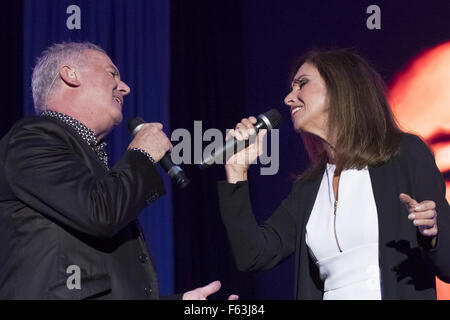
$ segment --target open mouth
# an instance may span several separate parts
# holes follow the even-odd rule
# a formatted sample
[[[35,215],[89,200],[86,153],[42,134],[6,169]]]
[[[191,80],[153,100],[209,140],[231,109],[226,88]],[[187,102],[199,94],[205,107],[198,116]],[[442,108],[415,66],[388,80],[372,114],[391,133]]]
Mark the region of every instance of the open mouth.
[[[303,106],[294,106],[296,107],[292,107],[291,110],[291,115],[293,115],[297,112],[303,108]]]
[[[115,96],[113,96],[113,100],[120,104],[121,105],[122,105],[122,101],[119,97]]]

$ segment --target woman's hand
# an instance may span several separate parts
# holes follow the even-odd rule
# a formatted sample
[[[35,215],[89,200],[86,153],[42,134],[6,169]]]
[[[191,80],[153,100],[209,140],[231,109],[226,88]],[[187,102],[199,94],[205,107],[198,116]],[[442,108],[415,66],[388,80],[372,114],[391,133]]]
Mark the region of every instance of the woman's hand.
[[[267,131],[268,130],[261,130],[258,134],[254,143],[249,145],[248,147],[235,154],[228,159],[225,165],[225,169],[227,176],[227,181],[231,183],[235,183],[239,181],[247,180],[247,172],[249,165],[255,161],[263,152],[263,138]],[[242,119],[242,121],[236,125],[235,129],[230,131],[227,136],[226,141],[232,137],[240,141],[252,138],[255,134],[254,124],[257,124],[257,119],[252,116],[251,117]]]
[[[432,248],[436,247],[436,241],[438,232],[437,219],[437,215],[435,202],[429,200],[423,201],[419,203],[408,195],[402,193],[400,195],[400,199],[403,203],[407,205],[410,215],[409,213],[408,219],[413,221],[414,226],[418,227],[419,232],[423,235],[427,237],[433,237],[431,240]]]

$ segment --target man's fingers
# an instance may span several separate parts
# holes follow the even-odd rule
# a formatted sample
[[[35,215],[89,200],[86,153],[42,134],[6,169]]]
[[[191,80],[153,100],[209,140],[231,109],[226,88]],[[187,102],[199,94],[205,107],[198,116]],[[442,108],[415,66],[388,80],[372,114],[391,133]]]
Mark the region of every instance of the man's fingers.
[[[160,130],[164,129],[163,128],[163,124],[157,122],[154,122],[150,123],[145,124],[149,127],[154,127]]]
[[[228,300],[238,300],[239,298],[239,296],[232,294],[234,295],[230,295],[228,298]]]
[[[210,295],[218,291],[221,287],[221,282],[219,281],[215,281],[203,287],[199,288],[199,290],[201,293],[205,298]]]

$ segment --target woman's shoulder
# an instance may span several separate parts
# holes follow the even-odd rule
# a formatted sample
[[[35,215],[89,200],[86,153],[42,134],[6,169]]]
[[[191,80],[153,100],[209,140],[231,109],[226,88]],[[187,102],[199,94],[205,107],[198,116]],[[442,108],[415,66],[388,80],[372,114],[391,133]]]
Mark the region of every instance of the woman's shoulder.
[[[416,154],[427,153],[431,153],[431,152],[427,145],[421,137],[417,135],[412,133],[402,132],[400,135],[400,152],[403,153],[409,154],[411,153]]]
[[[396,158],[400,160],[400,162],[405,163],[414,163],[416,167],[418,165],[422,165],[435,164],[434,154],[433,153],[428,146],[421,137],[415,134],[409,133],[401,133],[400,141],[399,150],[398,154]]]

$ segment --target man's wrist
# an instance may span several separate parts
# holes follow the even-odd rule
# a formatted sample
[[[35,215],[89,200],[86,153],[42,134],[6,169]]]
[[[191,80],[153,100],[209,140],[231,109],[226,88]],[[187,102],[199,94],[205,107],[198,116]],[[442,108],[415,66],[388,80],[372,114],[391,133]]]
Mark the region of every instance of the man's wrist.
[[[134,147],[135,148],[131,148],[128,150],[135,151],[139,152],[143,154],[154,164],[156,164],[156,161],[154,159],[148,152],[143,149]]]

